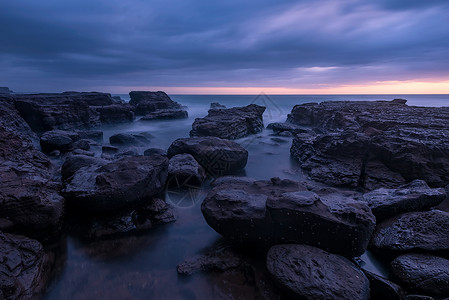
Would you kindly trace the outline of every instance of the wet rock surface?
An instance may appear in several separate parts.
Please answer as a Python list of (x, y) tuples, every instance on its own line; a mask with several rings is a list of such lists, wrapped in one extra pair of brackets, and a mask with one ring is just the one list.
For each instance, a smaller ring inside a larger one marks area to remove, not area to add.
[(309, 244), (326, 250), (335, 253), (350, 257), (361, 255), (365, 251), (375, 226), (375, 218), (366, 204), (352, 200), (339, 194), (325, 192), (320, 196), (313, 192), (308, 191), (306, 187), (297, 182), (275, 178), (270, 181), (254, 181), (250, 183), (246, 181), (225, 181), (214, 188), (202, 203), (202, 212), (208, 224), (220, 234), (238, 243), (268, 246), (279, 243), (288, 243)]
[(40, 293), (47, 283), (48, 277), (48, 270), (47, 265), (48, 259), (43, 250), (42, 246), (39, 242), (20, 235), (8, 234), (0, 232), (0, 251), (1, 255), (0, 266), (0, 294), (2, 299), (30, 299), (34, 298)]
[(306, 128), (317, 128), (323, 133), (300, 133), (295, 136), (291, 150), (292, 156), (299, 160), (303, 168), (312, 179), (336, 186), (360, 187), (370, 190), (382, 187), (394, 188), (401, 184), (417, 179), (422, 179), (432, 187), (441, 187), (449, 184), (449, 149), (448, 145), (449, 121), (449, 108), (414, 107), (405, 105), (404, 101), (395, 100), (391, 101), (381, 101), (327, 102), (296, 105), (288, 116), (287, 123)]
[(212, 136), (227, 139), (236, 139), (260, 132), (264, 129), (262, 115), (266, 108), (255, 104), (251, 104), (244, 107), (237, 107), (226, 109), (211, 109), (206, 117), (202, 118), (197, 118), (192, 125), (192, 129), (190, 133), (191, 136)]
[(18, 113), (14, 106), (14, 100), (9, 97), (0, 97), (0, 183), (0, 218), (5, 218), (14, 225), (10, 226), (16, 231), (26, 233), (33, 236), (45, 236), (48, 231), (55, 231), (59, 229), (63, 213), (64, 199), (57, 194), (58, 186), (52, 179), (52, 165), (48, 158), (35, 147), (37, 143), (37, 137)]
[(70, 204), (88, 211), (106, 211), (116, 209), (156, 195), (161, 192), (166, 182), (168, 170), (168, 159), (165, 157), (153, 155), (155, 156), (145, 156), (127, 157), (111, 162), (99, 167), (96, 165), (91, 165), (79, 168), (69, 179), (63, 191), (64, 196)]
[(364, 194), (363, 198), (371, 209), (377, 220), (383, 219), (402, 213), (423, 210), (439, 205), (442, 201), (446, 199), (446, 191), (442, 188), (430, 188), (423, 180), (416, 180), (408, 184), (400, 186), (396, 189), (387, 189), (383, 188)]
[(196, 137), (192, 138), (183, 138), (175, 140), (170, 146), (167, 152), (168, 157), (171, 157), (177, 154), (191, 154), (195, 159), (205, 170), (208, 175), (212, 177), (216, 177), (237, 172), (243, 169), (246, 165), (248, 158), (248, 151), (235, 142), (230, 141), (214, 137)]
[(267, 268), (275, 281), (288, 296), (297, 299), (369, 299), (369, 282), (364, 273), (348, 260), (340, 256), (326, 252), (320, 249), (304, 245), (289, 244), (285, 245), (277, 245), (272, 247), (267, 254)]
[(201, 185), (206, 178), (206, 174), (204, 170), (195, 159), (192, 155), (188, 154), (177, 154), (172, 157), (169, 161), (168, 172), (169, 179), (169, 183), (175, 184), (176, 186), (189, 185)]
[(449, 297), (449, 260), (440, 257), (423, 254), (406, 254), (398, 257), (390, 264), (393, 276), (406, 287), (408, 291), (434, 296), (440, 298), (444, 298)]
[(425, 212), (417, 212), (405, 213), (386, 220), (378, 224), (370, 243), (370, 247), (379, 254), (386, 255), (396, 255), (412, 251), (432, 253), (437, 253), (445, 256), (449, 256), (449, 213), (444, 211), (436, 210)]

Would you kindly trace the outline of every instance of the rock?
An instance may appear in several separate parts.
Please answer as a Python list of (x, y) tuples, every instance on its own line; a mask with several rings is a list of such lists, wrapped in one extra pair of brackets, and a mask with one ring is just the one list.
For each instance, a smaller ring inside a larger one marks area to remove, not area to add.
[(13, 223), (12, 229), (16, 232), (25, 233), (29, 236), (44, 238), (48, 238), (50, 234), (60, 229), (61, 221), (63, 214), (64, 199), (57, 194), (58, 187), (52, 180), (52, 165), (48, 158), (35, 147), (37, 137), (26, 123), (19, 115), (14, 106), (14, 100), (9, 96), (4, 97), (0, 96), (0, 217), (8, 220)]
[(102, 146), (102, 154), (112, 155), (118, 153), (119, 149), (119, 148), (112, 146)]
[(64, 196), (70, 204), (88, 211), (105, 211), (117, 209), (157, 195), (164, 188), (167, 177), (168, 161), (167, 157), (155, 156), (147, 156), (127, 157), (109, 163), (100, 167), (93, 165), (83, 167), (77, 170), (67, 183), (63, 192)]
[(0, 87), (0, 94), (11, 94), (14, 92), (12, 91), (7, 87)]
[(81, 155), (93, 157), (95, 156), (95, 153), (93, 152), (80, 149), (76, 149), (72, 151), (72, 154), (75, 155)]
[(46, 132), (41, 136), (40, 140), (40, 144), (43, 152), (47, 152), (48, 153), (53, 151), (58, 150), (62, 152), (67, 152), (71, 150), (73, 142), (77, 138), (75, 138), (70, 135), (74, 133), (59, 130), (50, 131)]
[(148, 144), (150, 143), (150, 140), (145, 137), (144, 135), (138, 134), (118, 133), (120, 134), (115, 134), (111, 136), (109, 140), (111, 145), (126, 146), (134, 146)]
[(437, 188), (431, 189), (423, 180), (416, 180), (412, 182), (401, 186), (396, 189), (387, 189), (383, 188), (364, 194), (363, 198), (367, 203), (378, 220), (384, 219), (398, 214), (406, 212), (424, 210), (439, 205), (442, 201), (446, 199), (446, 191), (442, 188)]
[(39, 242), (20, 235), (6, 234), (0, 232), (0, 251), (1, 255), (0, 266), (0, 295), (2, 295), (2, 299), (29, 299), (37, 297), (45, 287), (49, 278), (48, 269), (48, 259), (43, 250), (42, 246)]
[(209, 111), (207, 116), (203, 118), (197, 118), (192, 125), (192, 129), (190, 133), (191, 136), (213, 136), (225, 139), (236, 139), (260, 132), (264, 129), (262, 116), (266, 108), (255, 104), (252, 104), (245, 107), (236, 107), (228, 109), (210, 110)]
[(285, 137), (293, 137), (293, 134), (289, 131), (281, 131), (283, 132), (279, 132), (277, 135)]
[(61, 168), (61, 173), (63, 181), (68, 179), (76, 173), (80, 168), (95, 165), (98, 167), (102, 166), (106, 164), (106, 161), (105, 161), (101, 159), (89, 156), (81, 155), (75, 155), (68, 157), (63, 164)]
[(226, 109), (226, 106), (221, 104), (217, 102), (212, 102), (210, 105), (210, 109)]
[[(418, 179), (424, 180), (432, 187), (443, 187), (449, 183), (449, 108), (411, 107), (399, 101), (378, 101), (330, 102), (296, 105), (288, 116), (286, 126), (293, 124), (310, 131), (297, 134), (292, 142), (291, 155), (299, 160), (303, 169), (314, 179), (334, 186), (360, 187), (370, 190), (382, 187), (395, 188), (402, 184)], [(320, 132), (311, 133), (310, 128), (318, 128)]]
[(440, 257), (423, 254), (406, 254), (398, 257), (390, 264), (393, 276), (406, 287), (406, 289), (412, 292), (422, 293), (426, 295), (434, 296), (440, 298), (444, 298), (449, 297), (449, 260)]
[(311, 130), (294, 124), (288, 123), (282, 123), (276, 122), (278, 123), (270, 123), (267, 127), (267, 129), (269, 129), (273, 130), (275, 134), (279, 134), (283, 132), (289, 132), (293, 134), (302, 133), (311, 133)]
[(158, 110), (173, 109), (180, 109), (182, 108), (180, 104), (170, 99), (170, 98), (165, 92), (157, 91), (159, 92), (141, 91), (133, 91), (129, 92), (130, 98), (129, 104), (135, 106), (135, 113), (138, 115), (146, 115), (150, 113), (154, 112)]
[(405, 213), (379, 223), (371, 239), (370, 246), (376, 252), (383, 255), (397, 255), (406, 252), (414, 251), (441, 254), (446, 256), (449, 255), (449, 212), (434, 210), (426, 212), (415, 212)]
[(273, 246), (268, 253), (267, 258), (267, 268), (277, 284), (284, 290), (286, 294), (296, 299), (369, 299), (369, 282), (365, 275), (353, 264), (348, 260), (340, 256), (326, 252), (320, 249), (314, 247), (303, 245), (288, 244)]
[(407, 295), (405, 299), (408, 300), (434, 300), (436, 299), (430, 296), (420, 295), (412, 294), (408, 294), (410, 295)]
[(191, 154), (177, 154), (170, 158), (169, 163), (168, 170), (169, 182), (174, 182), (178, 185), (201, 185), (206, 178), (206, 174), (204, 170), (194, 158)]
[(196, 137), (194, 138), (183, 138), (175, 140), (170, 146), (167, 153), (170, 158), (177, 154), (191, 154), (195, 159), (205, 170), (209, 176), (216, 177), (237, 172), (245, 167), (248, 159), (248, 151), (235, 142), (230, 141), (214, 137)]
[(188, 113), (186, 110), (180, 109), (160, 109), (146, 115), (139, 120), (146, 121), (162, 119), (179, 119), (188, 118)]
[(80, 131), (78, 130), (74, 132), (78, 135), (79, 139), (83, 139), (92, 140), (98, 142), (103, 142), (103, 132), (101, 131), (90, 130), (88, 131)]
[(90, 150), (90, 140), (85, 139), (81, 139), (76, 141), (71, 145), (71, 151), (76, 150), (78, 149), (86, 151)]
[(167, 151), (163, 149), (157, 148), (149, 148), (144, 151), (144, 155), (146, 156), (157, 155), (167, 156)]
[(365, 251), (375, 226), (375, 218), (366, 204), (354, 201), (339, 194), (323, 192), (321, 196), (309, 191), (298, 182), (275, 178), (270, 181), (255, 181), (251, 182), (235, 180), (223, 182), (215, 187), (206, 197), (201, 207), (204, 216), (208, 224), (219, 233), (234, 241), (248, 245), (254, 245), (269, 246), (280, 243), (295, 243), (312, 245), (328, 251), (350, 257), (361, 255)]
[(370, 299), (374, 299), (397, 300), (401, 300), (405, 298), (405, 293), (401, 287), (394, 283), (378, 275), (373, 273), (366, 270), (362, 270), (368, 279), (370, 283)]
[(130, 122), (134, 120), (134, 107), (128, 104), (113, 104), (111, 105), (95, 107), (95, 109), (99, 114), (101, 123), (106, 124), (111, 123), (126, 122)]
[(218, 271), (222, 272), (228, 270), (238, 268), (242, 263), (242, 256), (237, 253), (228, 247), (225, 247), (208, 253), (190, 258), (183, 262), (177, 265), (177, 270), (178, 274), (183, 275), (191, 275), (194, 273), (201, 271), (205, 272), (214, 271)]

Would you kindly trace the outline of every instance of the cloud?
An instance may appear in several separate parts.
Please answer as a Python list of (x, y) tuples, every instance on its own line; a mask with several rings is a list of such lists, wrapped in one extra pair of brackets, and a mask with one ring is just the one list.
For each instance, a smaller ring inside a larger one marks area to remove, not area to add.
[(105, 86), (259, 86), (298, 88), (368, 82), (449, 77), (449, 6), (443, 1), (385, 1), (351, 0), (281, 1), (255, 0), (245, 1), (165, 0), (124, 2), (116, 0), (78, 1), (68, 0), (63, 2), (54, 0), (39, 2), (19, 0), (4, 3), (0, 12), (1, 43), (0, 50), (0, 82), (16, 90), (35, 90), (94, 89)]

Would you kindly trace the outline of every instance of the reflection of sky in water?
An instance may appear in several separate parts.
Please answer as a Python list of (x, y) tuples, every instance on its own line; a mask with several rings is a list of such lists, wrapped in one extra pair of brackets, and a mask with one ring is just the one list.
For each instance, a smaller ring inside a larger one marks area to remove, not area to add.
[[(224, 243), (218, 234), (207, 225), (200, 211), (200, 203), (206, 191), (199, 190), (187, 197), (177, 191), (169, 191), (167, 200), (178, 205), (177, 214), (179, 219), (174, 223), (164, 225), (139, 235), (131, 235), (106, 241), (99, 241), (87, 244), (71, 236), (61, 243), (67, 248), (66, 261), (61, 263), (56, 275), (44, 299), (89, 299), (96, 298), (119, 299), (210, 299), (218, 294), (231, 291), (236, 296), (248, 295), (250, 287), (242, 287), (227, 281), (218, 274), (198, 274), (188, 278), (178, 277), (176, 270), (177, 264), (212, 247), (217, 242)], [(139, 121), (103, 127), (105, 145), (112, 134), (123, 132), (148, 132), (154, 135), (149, 145), (136, 149), (141, 152), (148, 147), (159, 147), (165, 149), (177, 138), (188, 137), (194, 118), (205, 116), (211, 102), (220, 102), (228, 107), (245, 105), (253, 102), (255, 96), (173, 96), (173, 99), (188, 107), (189, 119), (168, 121)], [(270, 130), (264, 130), (262, 133), (236, 140), (249, 151), (249, 159), (245, 172), (247, 176), (259, 179), (267, 179), (277, 177), (301, 180), (302, 175), (297, 164), (290, 159), (291, 138), (283, 138), (273, 142)], [(273, 96), (266, 100), (269, 106), (264, 117), (265, 126), (271, 122), (285, 120), (287, 114), (298, 100), (298, 96)], [(367, 269), (376, 273), (386, 275), (385, 271), (370, 253), (361, 256)], [(321, 101), (325, 96), (302, 96), (301, 102)], [(237, 276), (235, 280), (244, 286), (244, 280)], [(439, 103), (445, 99), (434, 97), (434, 103)], [(415, 99), (418, 105), (425, 99)], [(393, 99), (387, 96), (382, 99)]]

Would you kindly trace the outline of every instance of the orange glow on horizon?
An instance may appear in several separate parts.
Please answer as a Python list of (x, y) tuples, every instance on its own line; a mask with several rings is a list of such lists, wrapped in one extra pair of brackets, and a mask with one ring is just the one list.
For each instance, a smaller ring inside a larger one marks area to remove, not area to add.
[(159, 90), (167, 92), (169, 94), (182, 94), (227, 95), (254, 95), (262, 92), (267, 94), (276, 95), (300, 94), (309, 95), (358, 94), (449, 94), (449, 80), (445, 81), (432, 82), (416, 81), (386, 81), (363, 85), (344, 85), (332, 87), (318, 88), (295, 88), (273, 87), (175, 87), (151, 86), (103, 87), (102, 89), (107, 90), (113, 93), (127, 93), (132, 90), (145, 90), (154, 91)]

